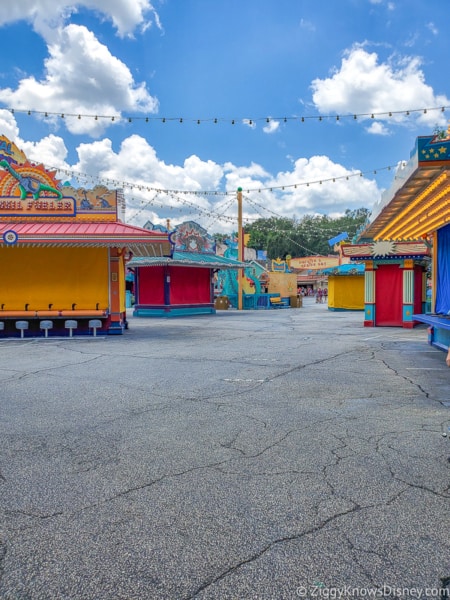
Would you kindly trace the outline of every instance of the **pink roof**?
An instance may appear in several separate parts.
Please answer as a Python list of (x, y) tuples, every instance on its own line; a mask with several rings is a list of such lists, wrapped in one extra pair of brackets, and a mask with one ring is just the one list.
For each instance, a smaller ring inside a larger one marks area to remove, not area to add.
[[(129, 247), (135, 255), (148, 256), (167, 256), (171, 254), (171, 245), (168, 238), (168, 233), (151, 231), (138, 227), (117, 222), (79, 223), (51, 222), (40, 222), (24, 223), (0, 222), (0, 246), (11, 244), (19, 246), (32, 245), (53, 246), (57, 245), (66, 246), (88, 246)], [(3, 235), (8, 232), (14, 232), (17, 237), (13, 244)]]

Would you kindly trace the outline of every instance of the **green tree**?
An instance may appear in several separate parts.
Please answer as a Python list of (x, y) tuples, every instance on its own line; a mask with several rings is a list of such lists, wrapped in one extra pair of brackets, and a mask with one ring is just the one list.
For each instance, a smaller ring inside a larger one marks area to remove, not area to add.
[(249, 246), (257, 250), (266, 250), (269, 259), (284, 258), (288, 255), (295, 257), (301, 257), (315, 254), (326, 255), (334, 253), (334, 249), (329, 245), (328, 241), (340, 233), (347, 232), (350, 240), (354, 237), (359, 228), (365, 224), (370, 213), (368, 209), (361, 208), (353, 210), (348, 209), (342, 217), (332, 219), (326, 215), (306, 215), (300, 220), (272, 217), (268, 219), (259, 219), (252, 224), (246, 227), (246, 232), (250, 234)]

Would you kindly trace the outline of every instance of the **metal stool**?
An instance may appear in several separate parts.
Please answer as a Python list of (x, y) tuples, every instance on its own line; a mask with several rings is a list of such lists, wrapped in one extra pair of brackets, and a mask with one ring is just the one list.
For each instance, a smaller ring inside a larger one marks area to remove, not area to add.
[(93, 335), (96, 336), (96, 332), (98, 327), (99, 329), (102, 325), (102, 321), (99, 319), (91, 319), (93, 320), (89, 320), (89, 324), (88, 324), (90, 329), (93, 329)]
[(78, 322), (75, 320), (66, 320), (65, 323), (65, 328), (68, 329), (69, 329), (69, 337), (73, 337), (73, 329), (76, 329), (78, 326)]
[(29, 322), (27, 321), (17, 321), (15, 325), (16, 327), (16, 329), (20, 330), (21, 334), (21, 338), (24, 338), (24, 331), (28, 329), (29, 325)]
[(40, 329), (45, 331), (45, 336), (47, 339), (48, 335), (48, 330), (53, 328), (53, 321), (49, 320), (44, 320), (40, 322)]

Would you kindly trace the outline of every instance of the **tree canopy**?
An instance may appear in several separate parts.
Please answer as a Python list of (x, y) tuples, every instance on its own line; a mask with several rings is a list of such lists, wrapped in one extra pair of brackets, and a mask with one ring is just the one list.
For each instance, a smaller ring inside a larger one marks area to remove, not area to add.
[(327, 255), (334, 252), (328, 241), (343, 232), (348, 232), (349, 241), (353, 238), (360, 227), (364, 225), (370, 213), (368, 209), (361, 208), (354, 210), (346, 210), (345, 215), (337, 218), (331, 218), (325, 215), (306, 215), (301, 220), (273, 217), (266, 219), (262, 218), (245, 227), (245, 232), (251, 235), (247, 246), (258, 250), (266, 250), (268, 258), (273, 259), (280, 258), (284, 259), (289, 255), (293, 257), (300, 257), (312, 255)]

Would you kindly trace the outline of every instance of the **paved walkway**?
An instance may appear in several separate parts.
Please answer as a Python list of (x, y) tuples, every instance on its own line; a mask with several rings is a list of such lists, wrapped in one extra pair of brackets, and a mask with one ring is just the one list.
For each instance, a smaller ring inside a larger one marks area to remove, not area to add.
[(450, 425), (450, 371), (445, 364), (445, 354), (426, 344), (426, 329), (363, 328), (363, 312), (335, 313), (307, 298), (302, 309), (259, 311), (219, 311), (217, 315), (178, 319), (132, 319), (123, 337), (0, 340), (0, 598), (10, 600), (90, 599), (95, 600), (236, 600), (308, 598), (437, 597), (442, 578), (450, 576), (449, 440), (442, 435)]

